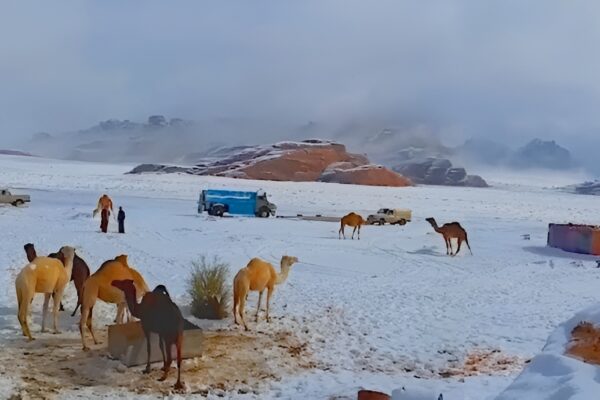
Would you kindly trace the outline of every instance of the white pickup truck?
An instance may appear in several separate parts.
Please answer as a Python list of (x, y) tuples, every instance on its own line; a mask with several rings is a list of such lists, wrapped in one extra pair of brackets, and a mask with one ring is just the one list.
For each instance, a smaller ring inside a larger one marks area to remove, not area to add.
[(11, 204), (14, 206), (19, 206), (24, 204), (30, 202), (30, 195), (14, 195), (7, 189), (0, 189), (0, 204)]
[(404, 225), (412, 220), (412, 214), (411, 210), (405, 209), (393, 209), (383, 208), (378, 210), (376, 214), (372, 214), (368, 216), (367, 220), (368, 224), (376, 224), (383, 225), (387, 223), (392, 224)]

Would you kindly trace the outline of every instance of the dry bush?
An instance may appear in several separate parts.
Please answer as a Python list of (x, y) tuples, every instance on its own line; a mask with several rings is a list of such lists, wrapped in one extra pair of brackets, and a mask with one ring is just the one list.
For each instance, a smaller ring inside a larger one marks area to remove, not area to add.
[(216, 257), (210, 260), (203, 256), (199, 260), (192, 262), (192, 269), (188, 283), (188, 292), (192, 299), (191, 308), (191, 312), (196, 318), (203, 319), (222, 319), (226, 317), (231, 295), (231, 291), (227, 283), (229, 265)]

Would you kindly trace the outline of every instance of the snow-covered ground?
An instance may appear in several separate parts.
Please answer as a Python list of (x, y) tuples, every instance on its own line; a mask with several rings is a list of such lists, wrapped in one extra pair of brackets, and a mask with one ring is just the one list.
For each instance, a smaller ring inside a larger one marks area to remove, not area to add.
[[(254, 323), (251, 317), (257, 297), (253, 292), (247, 306), (251, 340), (257, 341), (257, 352), (276, 355), (277, 342), (269, 346), (271, 338), (292, 337), (302, 354), (297, 368), (272, 368), (272, 372), (249, 382), (227, 382), (219, 387), (202, 387), (194, 378), (197, 365), (211, 360), (186, 360), (183, 373), (189, 392), (231, 398), (353, 399), (361, 386), (389, 392), (400, 386), (432, 388), (444, 394), (444, 399), (494, 399), (518, 375), (525, 361), (541, 351), (551, 330), (579, 310), (599, 300), (600, 277), (594, 258), (545, 248), (548, 222), (600, 223), (600, 204), (594, 196), (580, 196), (522, 183), (514, 186), (505, 178), (498, 186), (485, 189), (440, 187), (385, 188), (317, 183), (283, 183), (181, 175), (124, 175), (131, 165), (110, 165), (0, 156), (0, 185), (30, 193), (33, 201), (26, 208), (0, 207), (0, 351), (18, 363), (43, 348), (22, 339), (15, 312), (14, 278), (26, 261), (22, 245), (32, 241), (40, 253), (54, 251), (66, 244), (75, 246), (94, 271), (105, 260), (126, 252), (132, 265), (142, 272), (151, 287), (163, 282), (181, 305), (187, 304), (186, 281), (192, 261), (201, 256), (218, 256), (231, 265), (231, 276), (255, 255), (276, 263), (283, 253), (296, 256), (302, 261), (292, 269), (289, 280), (275, 291), (272, 307), (275, 321)], [(217, 219), (196, 214), (197, 193), (205, 187), (265, 189), (281, 215), (316, 214), (339, 216), (351, 211), (367, 214), (381, 207), (411, 207), (414, 220), (405, 226), (363, 226), (361, 240), (338, 240), (336, 223), (279, 219), (229, 218)], [(116, 362), (108, 362), (99, 345), (72, 374), (86, 375), (89, 365), (102, 365), (105, 381), (75, 387), (68, 385), (52, 388), (62, 398), (127, 397), (139, 392), (148, 398), (163, 397), (165, 392), (140, 392), (133, 389), (155, 384), (155, 377), (142, 376), (140, 368), (125, 372)], [(456, 258), (446, 257), (443, 239), (423, 220), (432, 215), (440, 223), (458, 220), (467, 229), (474, 256), (465, 251)], [(34, 300), (32, 330), (39, 342), (64, 343), (65, 360), (80, 355), (76, 318), (61, 317), (65, 333), (59, 336), (39, 333), (41, 300)], [(98, 197), (105, 192), (127, 211), (126, 235), (118, 235), (113, 221), (108, 235), (99, 234), (99, 221), (90, 219)], [(0, 396), (32, 390), (32, 371), (0, 363)], [(475, 354), (493, 354), (505, 360), (480, 367), (488, 373), (470, 374), (462, 366)], [(94, 314), (96, 326), (101, 330), (114, 318), (114, 306), (101, 306)], [(221, 328), (230, 333), (239, 332), (230, 319), (221, 324), (207, 326), (209, 331)], [(74, 306), (75, 290), (69, 286), (65, 301), (68, 311)], [(135, 386), (113, 384), (124, 374)], [(522, 234), (530, 234), (531, 241), (522, 240)]]

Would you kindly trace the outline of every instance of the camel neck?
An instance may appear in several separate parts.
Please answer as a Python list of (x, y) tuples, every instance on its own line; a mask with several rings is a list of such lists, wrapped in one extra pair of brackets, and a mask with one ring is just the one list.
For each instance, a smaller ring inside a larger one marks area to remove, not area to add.
[(139, 313), (139, 309), (136, 297), (136, 295), (135, 286), (132, 290), (128, 290), (124, 291), (125, 296), (127, 304), (132, 316), (137, 317), (135, 318), (140, 318)]
[(71, 280), (72, 273), (73, 267), (73, 257), (68, 258), (70, 259), (65, 260), (65, 266), (64, 264), (66, 274), (67, 276), (67, 282)]
[(285, 282), (287, 280), (289, 272), (290, 267), (289, 265), (281, 264), (280, 269), (281, 267), (281, 270), (277, 277), (276, 284), (281, 284)]

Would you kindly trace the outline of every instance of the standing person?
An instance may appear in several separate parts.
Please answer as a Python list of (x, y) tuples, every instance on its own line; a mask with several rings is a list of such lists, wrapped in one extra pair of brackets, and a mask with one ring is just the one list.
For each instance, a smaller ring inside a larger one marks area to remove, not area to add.
[(123, 207), (119, 207), (118, 216), (118, 229), (119, 233), (125, 233), (124, 225), (125, 217), (125, 213), (122, 208)]
[(102, 232), (105, 233), (107, 233), (108, 223), (110, 212), (108, 209), (102, 209), (101, 214), (101, 223), (100, 227)]

